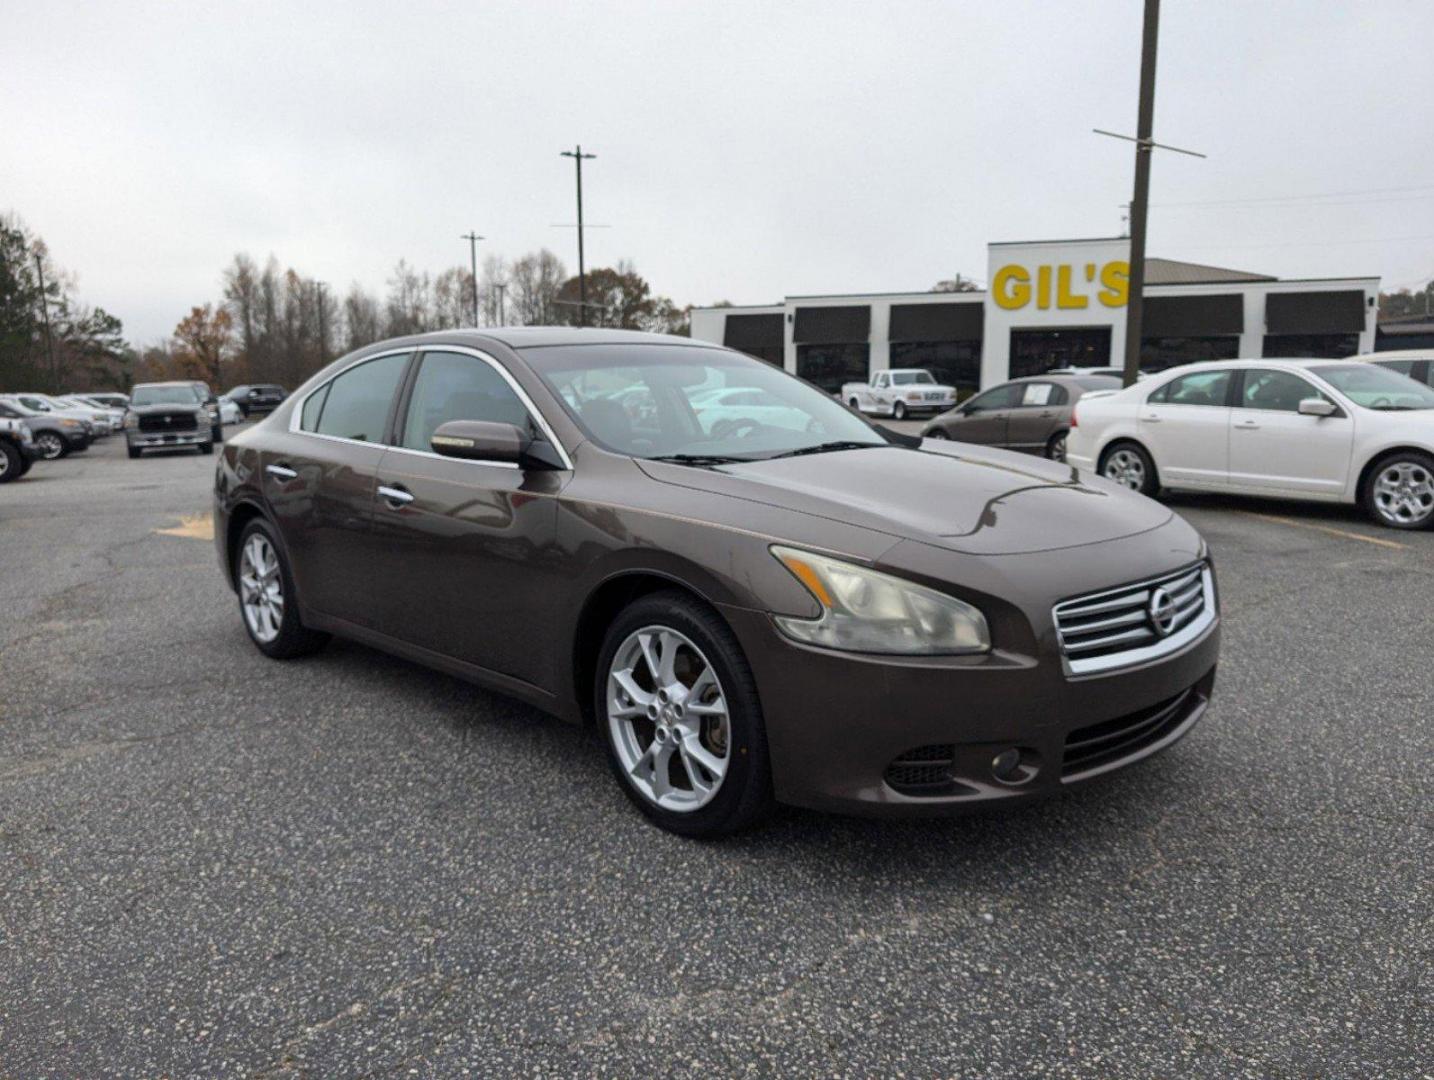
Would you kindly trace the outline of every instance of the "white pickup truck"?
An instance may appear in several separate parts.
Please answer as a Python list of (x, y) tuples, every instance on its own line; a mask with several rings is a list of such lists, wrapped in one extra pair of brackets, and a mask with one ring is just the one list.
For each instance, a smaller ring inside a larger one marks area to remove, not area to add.
[(955, 387), (937, 384), (929, 372), (922, 369), (892, 369), (873, 373), (867, 383), (847, 383), (842, 386), (841, 398), (854, 409), (863, 413), (888, 416), (899, 420), (914, 412), (941, 412), (954, 407), (958, 401)]

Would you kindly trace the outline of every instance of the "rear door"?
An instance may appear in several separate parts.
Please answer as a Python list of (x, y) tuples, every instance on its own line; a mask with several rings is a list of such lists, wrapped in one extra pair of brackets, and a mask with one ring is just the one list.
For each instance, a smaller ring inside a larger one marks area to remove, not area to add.
[(1014, 382), (995, 387), (974, 397), (952, 412), (941, 417), (938, 422), (951, 439), (994, 446), (1006, 446), (1008, 424), (1013, 407), (1023, 396), (1023, 384)]
[(356, 363), (307, 396), (295, 414), (289, 431), (263, 454), (260, 483), (279, 528), (294, 571), (296, 586), (305, 604), (321, 613), (365, 626), (374, 625), (370, 593), (380, 557), (372, 523), (378, 465), (385, 452), (385, 439), (412, 350), (403, 350)]
[(1223, 487), (1229, 484), (1230, 397), (1234, 383), (1234, 369), (1223, 368), (1202, 370), (1175, 378), (1152, 391), (1138, 410), (1138, 426), (1141, 439), (1152, 455), (1161, 478), (1172, 483), (1202, 487)]
[(1061, 424), (1068, 395), (1065, 388), (1052, 382), (1037, 381), (1025, 383), (1021, 399), (1009, 412), (1006, 443), (1013, 449), (1036, 452), (1043, 452), (1051, 436)]
[[(1345, 488), (1352, 454), (1354, 422), (1347, 412), (1300, 374), (1280, 369), (1249, 368), (1242, 371), (1230, 428), (1230, 481), (1233, 486), (1253, 491), (1270, 490), (1287, 494), (1341, 496)], [(1308, 416), (1298, 413), (1299, 401), (1314, 397), (1335, 404), (1338, 411), (1329, 417)]]

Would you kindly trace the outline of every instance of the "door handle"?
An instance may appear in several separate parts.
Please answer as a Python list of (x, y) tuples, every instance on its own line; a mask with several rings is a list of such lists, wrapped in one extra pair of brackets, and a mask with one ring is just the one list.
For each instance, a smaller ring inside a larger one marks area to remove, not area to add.
[(1253, 421), (1239, 421), (1234, 426), (1236, 430), (1251, 430), (1258, 429), (1260, 425)]
[(1154, 414), (1147, 414), (1141, 417), (1142, 422), (1156, 423), (1161, 422), (1161, 417)]
[(1041, 418), (1051, 418), (1055, 416), (1054, 411), (1046, 410), (1037, 415)]
[(391, 508), (398, 509), (412, 502), (415, 498), (413, 494), (400, 486), (379, 485), (377, 489), (378, 495), (390, 504)]
[(266, 467), (266, 472), (270, 475), (282, 481), (294, 480), (298, 475), (296, 471), (286, 466), (277, 464), (271, 464)]

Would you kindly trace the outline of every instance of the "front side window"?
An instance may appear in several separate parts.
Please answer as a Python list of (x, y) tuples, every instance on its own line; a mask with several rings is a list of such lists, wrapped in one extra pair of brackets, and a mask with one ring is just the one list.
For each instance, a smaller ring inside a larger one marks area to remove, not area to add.
[(1330, 400), (1304, 379), (1295, 374), (1279, 370), (1263, 369), (1246, 369), (1243, 388), (1239, 398), (1239, 407), (1271, 411), (1298, 412), (1300, 400), (1314, 397)]
[(488, 421), (512, 424), (528, 432), (531, 423), (527, 410), (505, 378), (487, 362), (473, 355), (435, 351), (424, 353), (411, 393), (399, 446), (415, 450), (431, 450), (430, 439), (441, 424), (456, 420)]
[(348, 369), (331, 381), (314, 429), (318, 434), (379, 444), (383, 440), (390, 408), (408, 359), (408, 354), (396, 354), (361, 363)]
[(694, 347), (594, 345), (527, 349), (523, 356), (563, 403), (576, 422), (599, 444), (617, 452), (643, 458), (680, 457), (755, 460), (836, 441), (885, 446), (884, 440), (864, 421), (821, 391), (763, 362), (733, 351)]
[(975, 411), (1012, 408), (1018, 404), (1024, 393), (1024, 384), (1010, 383), (992, 389), (971, 399), (966, 406), (969, 411)]
[(1178, 377), (1158, 388), (1147, 399), (1152, 403), (1177, 405), (1222, 407), (1227, 405), (1232, 371), (1227, 369), (1212, 371), (1201, 371)]

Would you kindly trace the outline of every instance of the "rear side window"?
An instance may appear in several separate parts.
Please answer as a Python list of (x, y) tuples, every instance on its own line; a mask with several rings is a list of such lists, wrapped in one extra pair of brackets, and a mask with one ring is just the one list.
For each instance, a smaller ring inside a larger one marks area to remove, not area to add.
[(301, 416), (301, 430), (312, 432), (316, 430), (317, 423), (325, 401), (329, 392), (329, 384), (326, 384), (317, 391), (310, 395), (304, 404)]
[(409, 358), (408, 354), (395, 354), (362, 363), (346, 371), (331, 381), (319, 412), (314, 430), (319, 434), (374, 443), (382, 443), (392, 401)]
[(1228, 403), (1228, 394), (1232, 373), (1229, 369), (1217, 371), (1202, 371), (1179, 377), (1156, 389), (1149, 397), (1149, 402), (1177, 405), (1224, 406)]
[(466, 420), (508, 423), (529, 431), (530, 422), (526, 408), (503, 376), (487, 362), (472, 355), (434, 351), (424, 353), (410, 397), (400, 446), (416, 450), (431, 450), (430, 441), (437, 427), (449, 421)]

